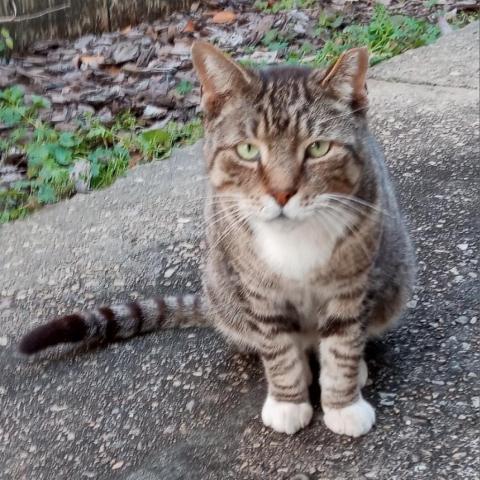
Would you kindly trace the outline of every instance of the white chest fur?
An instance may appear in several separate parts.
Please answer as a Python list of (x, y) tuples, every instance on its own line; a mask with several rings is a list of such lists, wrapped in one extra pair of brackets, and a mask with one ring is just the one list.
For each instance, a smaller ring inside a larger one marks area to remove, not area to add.
[(335, 243), (344, 230), (343, 226), (334, 229), (320, 226), (319, 222), (307, 221), (302, 222), (280, 221), (264, 222), (254, 225), (255, 239), (258, 254), (272, 270), (272, 271), (289, 279), (298, 281), (304, 279), (314, 269), (327, 264), (332, 254)]

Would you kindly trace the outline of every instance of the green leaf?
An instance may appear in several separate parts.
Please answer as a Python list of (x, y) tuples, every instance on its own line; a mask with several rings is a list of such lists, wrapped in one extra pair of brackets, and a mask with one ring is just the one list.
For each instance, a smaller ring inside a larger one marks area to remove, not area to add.
[(180, 95), (184, 96), (188, 94), (192, 91), (193, 87), (192, 83), (187, 80), (184, 79), (179, 82), (180, 83), (176, 86), (176, 90)]
[(24, 90), (18, 86), (16, 85), (14, 86), (6, 89), (1, 92), (0, 93), (0, 99), (4, 99), (7, 103), (16, 105), (17, 104), (23, 99), (24, 95)]
[(59, 145), (52, 145), (51, 148), (51, 152), (57, 163), (63, 166), (66, 166), (70, 164), (72, 159), (72, 151)]
[(41, 203), (46, 204), (53, 203), (58, 199), (54, 190), (50, 185), (46, 184), (42, 184), (39, 189), (38, 192), (38, 199)]
[(50, 104), (49, 100), (43, 97), (37, 95), (33, 95), (31, 96), (32, 106), (38, 109), (43, 109), (50, 108)]
[(8, 127), (12, 127), (17, 125), (22, 121), (22, 116), (18, 110), (13, 107), (0, 107), (0, 122), (4, 123)]
[(48, 146), (44, 144), (35, 144), (30, 145), (27, 149), (28, 165), (31, 167), (37, 166), (41, 166), (50, 156), (50, 150)]
[(12, 184), (12, 187), (17, 190), (22, 190), (31, 188), (31, 181), (29, 180), (18, 180)]
[(167, 130), (163, 129), (155, 129), (151, 130), (145, 131), (140, 134), (140, 138), (145, 142), (157, 145), (165, 144), (169, 143), (171, 139), (171, 135)]
[(77, 146), (79, 143), (79, 141), (73, 133), (69, 132), (62, 132), (59, 137), (58, 141), (60, 145), (67, 148)]

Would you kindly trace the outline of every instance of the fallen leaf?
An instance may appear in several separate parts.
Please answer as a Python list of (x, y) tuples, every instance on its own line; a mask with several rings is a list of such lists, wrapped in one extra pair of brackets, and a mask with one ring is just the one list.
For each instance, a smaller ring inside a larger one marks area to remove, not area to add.
[(128, 34), (132, 29), (132, 28), (130, 25), (124, 28), (125, 29), (120, 30), (120, 33), (126, 35), (124, 34)]
[(192, 21), (194, 20), (189, 19), (185, 26), (183, 30), (183, 32), (190, 33), (194, 32), (196, 29), (196, 24)]
[(258, 43), (263, 37), (267, 31), (271, 30), (275, 19), (274, 15), (267, 15), (260, 20), (253, 29), (250, 36), (250, 42), (254, 44)]
[(132, 154), (131, 153), (129, 163), (129, 167), (132, 168), (136, 166), (141, 163), (143, 159), (143, 155), (140, 152), (136, 152)]
[(101, 65), (105, 63), (105, 57), (102, 55), (81, 55), (79, 59), (79, 63), (82, 64), (89, 66), (93, 68), (97, 68), (100, 64)]
[(226, 24), (234, 22), (236, 18), (236, 14), (230, 11), (225, 10), (217, 13), (213, 16), (212, 20), (214, 23), (221, 24)]
[(102, 70), (104, 71), (113, 76), (114, 76), (118, 75), (121, 71), (121, 68), (117, 66), (109, 66), (107, 67), (106, 67)]

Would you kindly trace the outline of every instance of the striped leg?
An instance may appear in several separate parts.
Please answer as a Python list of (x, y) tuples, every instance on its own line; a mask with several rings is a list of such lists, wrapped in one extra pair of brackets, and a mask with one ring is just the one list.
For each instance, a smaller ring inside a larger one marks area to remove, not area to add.
[(277, 343), (270, 349), (265, 349), (262, 353), (262, 358), (265, 368), (268, 384), (268, 394), (262, 410), (262, 419), (265, 425), (279, 432), (292, 434), (309, 424), (312, 417), (313, 410), (308, 398), (308, 385), (311, 378), (311, 374), (305, 352), (296, 345), (288, 336), (284, 343)]
[(360, 390), (366, 380), (366, 374), (363, 354), (366, 338), (364, 329), (357, 321), (350, 324), (345, 319), (343, 328), (321, 340), (320, 349), (321, 373), (320, 377), (322, 406), (324, 413), (324, 420), (327, 427), (335, 433), (348, 435), (354, 437), (362, 435), (369, 431), (375, 422), (375, 411), (362, 397)]

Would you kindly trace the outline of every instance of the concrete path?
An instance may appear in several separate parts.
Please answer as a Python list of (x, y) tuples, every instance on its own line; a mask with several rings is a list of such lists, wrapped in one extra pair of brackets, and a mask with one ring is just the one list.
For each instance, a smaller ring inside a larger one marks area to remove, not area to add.
[(372, 381), (364, 393), (377, 406), (378, 426), (365, 437), (354, 440), (333, 435), (323, 426), (318, 405), (311, 427), (290, 438), (265, 429), (258, 418), (266, 387), (258, 361), (235, 354), (213, 332), (197, 330), (168, 331), (89, 351), (53, 350), (28, 360), (15, 353), (15, 344), (24, 332), (53, 315), (102, 302), (147, 296), (155, 292), (196, 291), (199, 287), (199, 261), (202, 251), (200, 215), (204, 183), (200, 145), (177, 152), (170, 160), (140, 167), (108, 189), (81, 196), (43, 210), (27, 219), (0, 228), (0, 479), (25, 480), (101, 479), (142, 480), (313, 479), (317, 480), (402, 479), (479, 479), (480, 338), (478, 262), (479, 244), (478, 23), (429, 47), (412, 51), (375, 68), (369, 86), (372, 105), (372, 126), (383, 146), (415, 239), (419, 261), (418, 288), (400, 328), (369, 348), (368, 359)]

